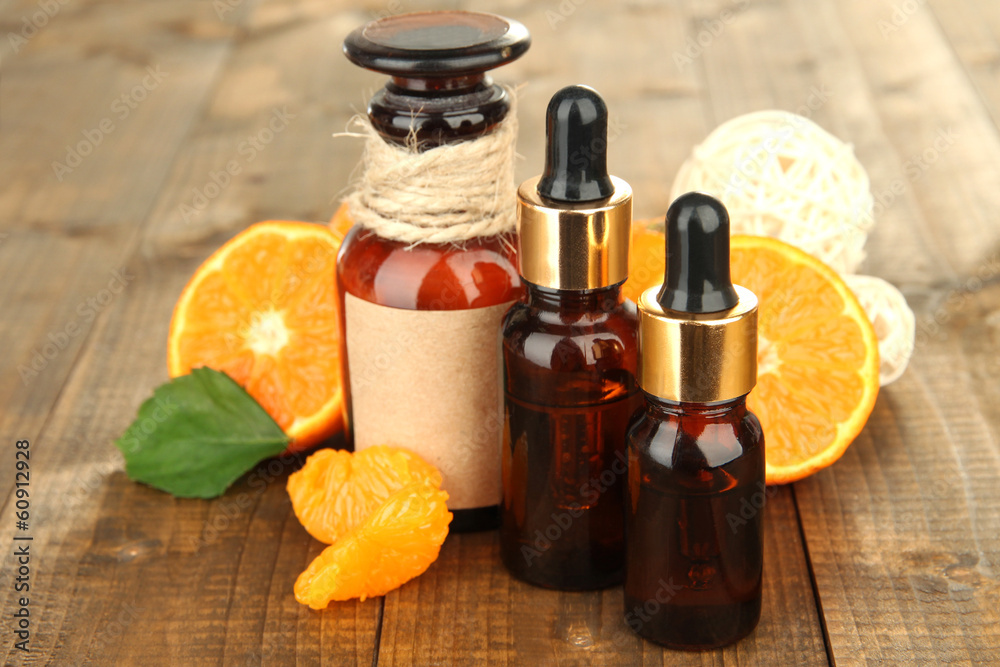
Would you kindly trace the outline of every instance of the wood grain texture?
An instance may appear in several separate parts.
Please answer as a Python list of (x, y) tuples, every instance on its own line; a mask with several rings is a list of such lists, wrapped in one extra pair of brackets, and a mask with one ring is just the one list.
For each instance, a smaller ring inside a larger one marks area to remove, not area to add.
[(994, 125), (1000, 121), (1000, 84), (996, 76), (997, 67), (1000, 62), (1000, 7), (995, 3), (985, 3), (966, 0), (954, 0), (946, 2), (928, 2), (929, 9), (959, 61), (981, 97)]
[[(4, 352), (0, 357), (0, 400), (6, 409), (0, 415), (0, 431), (9, 437), (36, 437), (95, 325), (119, 305), (118, 293), (137, 288), (133, 279), (115, 277), (134, 251), (144, 220), (157, 197), (177, 151), (212, 88), (236, 28), (223, 24), (193, 36), (184, 31), (209, 22), (195, 3), (146, 3), (133, 3), (114, 14), (114, 22), (102, 8), (69, 2), (16, 53), (4, 53), (0, 92), (0, 293), (5, 308), (0, 329)], [(12, 3), (4, 11), (3, 47), (9, 49), (8, 33), (20, 34), (23, 19), (40, 10), (35, 3)], [(13, 478), (10, 456), (0, 458), (0, 488), (6, 498)], [(79, 164), (67, 157), (70, 151), (79, 156)], [(54, 162), (68, 166), (69, 172), (53, 166)]]
[[(294, 602), (291, 584), (321, 548), (295, 520), (283, 485), (292, 465), (264, 463), (215, 501), (179, 500), (126, 480), (114, 441), (154, 386), (165, 380), (164, 349), (171, 308), (190, 273), (221, 243), (255, 221), (268, 218), (328, 220), (361, 153), (354, 139), (332, 139), (383, 80), (350, 65), (339, 51), (347, 31), (376, 15), (473, 3), (226, 0), (222, 9), (198, 2), (68, 2), (16, 53), (8, 39), (40, 5), (19, 0), (0, 5), (0, 341), (0, 435), (32, 439), (32, 652), (24, 657), (3, 642), (4, 664), (279, 665), (395, 665), (1000, 665), (1000, 220), (997, 46), (1000, 16), (988, 0), (900, 2), (770, 0), (529, 2), (500, 0), (489, 9), (522, 20), (535, 36), (531, 51), (496, 77), (521, 84), (518, 179), (535, 175), (542, 165), (543, 113), (549, 95), (565, 84), (587, 82), (604, 94), (611, 112), (610, 167), (634, 186), (636, 218), (662, 216), (677, 167), (715, 125), (739, 114), (774, 107), (803, 112), (855, 147), (882, 202), (862, 270), (898, 283), (917, 311), (918, 347), (911, 369), (883, 392), (865, 432), (834, 467), (775, 494), (767, 508), (764, 612), (756, 633), (732, 648), (701, 654), (670, 653), (634, 637), (621, 619), (621, 590), (558, 594), (514, 581), (499, 564), (495, 534), (452, 535), (428, 573), (382, 599), (338, 604), (316, 613)], [(0, 454), (0, 545), (10, 545), (14, 533), (11, 456)], [(52, 167), (107, 117), (115, 126), (61, 182)], [(72, 322), (79, 326), (39, 372), (23, 381), (18, 371)], [(112, 105), (159, 66), (167, 75), (125, 114)], [(14, 609), (11, 548), (0, 561), (0, 610)], [(130, 277), (126, 288), (93, 306), (119, 267)], [(217, 175), (234, 161), (240, 172), (218, 189)]]
[[(872, 94), (872, 100), (883, 130), (900, 164), (893, 180), (900, 179), (927, 224), (924, 232), (929, 243), (923, 252), (912, 257), (936, 279), (954, 279), (975, 271), (986, 255), (998, 248), (996, 211), (1000, 203), (1000, 190), (996, 189), (995, 158), (1000, 151), (1000, 137), (988, 112), (930, 11), (921, 8), (906, 16), (896, 32), (886, 32), (884, 22), (893, 15), (892, 2), (828, 3), (831, 20), (845, 27), (846, 43), (852, 47)], [(908, 219), (895, 218), (896, 206), (890, 206), (879, 227), (905, 231)], [(880, 184), (873, 185), (874, 192), (881, 192)], [(882, 241), (873, 237), (873, 245)]]
[[(864, 270), (898, 282), (916, 306), (920, 332), (914, 364), (902, 381), (884, 390), (865, 431), (838, 465), (794, 486), (801, 520), (835, 664), (994, 664), (1000, 644), (996, 589), (997, 487), (997, 453), (995, 396), (996, 374), (976, 390), (970, 369), (996, 367), (996, 345), (948, 346), (944, 339), (960, 336), (955, 309), (965, 310), (980, 337), (989, 333), (988, 310), (975, 307), (996, 275), (996, 248), (1000, 232), (994, 213), (996, 188), (985, 188), (985, 180), (996, 178), (997, 130), (927, 9), (894, 16), (900, 3), (775, 3), (751, 7), (703, 57), (712, 106), (721, 120), (758, 108), (776, 107), (795, 110), (817, 89), (828, 98), (807, 114), (853, 144), (871, 174), (873, 191), (880, 203)], [(775, 46), (750, 57), (764, 38)], [(976, 399), (985, 392), (994, 403), (985, 407)], [(959, 221), (945, 211), (964, 211)], [(777, 24), (793, 27), (775, 34)]]
[[(19, 420), (17, 436), (35, 441), (33, 503), (36, 559), (32, 599), (33, 647), (24, 664), (285, 664), (289, 658), (340, 664), (371, 664), (381, 600), (343, 605), (322, 615), (308, 610), (290, 596), (295, 577), (321, 549), (295, 521), (283, 486), (287, 470), (258, 469), (216, 502), (182, 501), (125, 480), (113, 441), (131, 421), (139, 404), (166, 376), (163, 355), (172, 304), (195, 266), (228, 237), (261, 217), (328, 218), (336, 206), (331, 183), (346, 183), (358, 153), (329, 138), (354, 112), (355, 99), (329, 99), (329, 91), (346, 80), (358, 91), (353, 69), (344, 61), (342, 70), (299, 67), (300, 57), (340, 64), (339, 42), (343, 33), (367, 17), (327, 7), (324, 14), (305, 17), (265, 7), (245, 17), (253, 25), (232, 48), (236, 31), (211, 11), (198, 22), (185, 7), (174, 17), (197, 50), (202, 33), (228, 35), (218, 58), (226, 57), (226, 74), (216, 80), (209, 60), (196, 53), (190, 71), (170, 74), (203, 87), (149, 98), (138, 108), (150, 114), (147, 152), (135, 136), (120, 149), (120, 160), (95, 165), (94, 186), (107, 210), (108, 237), (81, 242), (83, 258), (59, 252), (58, 240), (38, 247), (54, 249), (47, 262), (34, 261), (30, 282), (7, 281), (6, 285), (45, 287), (45, 298), (62, 298), (70, 310), (94, 288), (71, 273), (69, 283), (53, 267), (102, 270), (103, 257), (119, 257), (132, 281), (97, 318), (73, 355), (66, 353), (62, 383), (48, 388), (33, 433), (28, 420)], [(238, 160), (242, 172), (201, 208), (193, 199), (230, 160)], [(131, 170), (150, 193), (131, 213), (114, 209), (115, 196), (136, 197), (120, 169)], [(136, 25), (128, 40), (150, 39), (170, 19), (138, 10), (153, 26)], [(172, 136), (160, 137), (155, 125), (184, 108), (186, 124)], [(9, 545), (13, 527), (12, 503), (6, 504), (0, 536)], [(9, 238), (32, 234), (32, 221), (16, 217)], [(13, 589), (3, 586), (3, 609), (13, 608)], [(23, 662), (7, 641), (2, 650), (6, 660)], [(146, 159), (156, 163), (158, 178), (142, 172)], [(37, 293), (18, 297), (26, 304), (45, 302)], [(31, 330), (11, 331), (10, 337), (31, 339)], [(260, 150), (243, 147), (250, 137), (258, 138)], [(197, 207), (185, 221), (181, 204)], [(106, 138), (127, 137), (124, 126)], [(76, 119), (59, 130), (74, 131)], [(18, 379), (9, 368), (4, 380)], [(51, 224), (60, 230), (57, 211)], [(14, 476), (4, 475), (6, 489)]]
[(501, 565), (496, 533), (449, 536), (438, 561), (422, 577), (387, 596), (379, 656), (379, 665), (452, 665), (460, 655), (468, 664), (644, 667), (674, 665), (707, 666), (716, 664), (813, 666), (828, 665), (790, 490), (776, 488), (765, 513), (765, 591), (761, 623), (753, 634), (738, 645), (707, 653), (670, 652), (636, 637), (625, 622), (621, 587), (595, 592), (564, 592), (543, 590), (512, 578)]
[[(984, 394), (995, 401), (996, 373), (980, 387), (988, 368), (996, 369), (997, 348), (960, 342), (989, 333), (990, 285), (997, 275), (996, 252), (1000, 234), (996, 211), (995, 165), (1000, 157), (997, 129), (928, 8), (901, 14), (890, 3), (828, 3), (830, 24), (842, 26), (871, 90), (871, 100), (898, 166), (885, 165), (891, 183), (904, 183), (906, 203), (918, 210), (927, 245), (906, 258), (928, 270), (922, 280), (903, 283), (917, 310), (918, 344), (909, 372), (897, 383), (884, 390), (866, 429), (839, 465), (795, 486), (801, 518), (836, 664), (995, 664), (1000, 658), (1000, 611), (997, 604), (1000, 520), (1000, 492), (995, 482), (1000, 472), (995, 407), (979, 400)], [(901, 233), (907, 226), (894, 218), (902, 209), (891, 207), (879, 224)]]

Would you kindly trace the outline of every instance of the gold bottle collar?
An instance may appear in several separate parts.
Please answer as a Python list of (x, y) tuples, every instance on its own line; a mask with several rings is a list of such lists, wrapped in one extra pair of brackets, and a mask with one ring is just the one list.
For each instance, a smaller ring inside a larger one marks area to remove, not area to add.
[(628, 257), (631, 240), (632, 194), (630, 185), (613, 175), (614, 193), (606, 199), (576, 204), (557, 203), (542, 198), (537, 191), (538, 177), (527, 180), (518, 189), (519, 270), (523, 280), (539, 286), (565, 290), (580, 290), (595, 289), (620, 283), (628, 278)]
[(661, 286), (650, 288), (641, 295), (638, 303), (639, 317), (638, 343), (639, 347), (638, 383), (645, 392), (668, 401), (706, 403), (731, 400), (749, 393), (756, 384), (757, 356), (757, 297), (750, 291), (736, 284), (739, 301), (733, 308), (715, 313), (697, 314), (664, 311), (655, 300)]

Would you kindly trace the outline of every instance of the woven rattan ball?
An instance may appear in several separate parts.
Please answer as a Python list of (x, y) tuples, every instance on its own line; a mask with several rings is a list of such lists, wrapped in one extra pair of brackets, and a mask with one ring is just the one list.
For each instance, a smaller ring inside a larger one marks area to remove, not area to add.
[(878, 341), (880, 364), (880, 385), (884, 386), (896, 380), (903, 374), (914, 351), (915, 337), (915, 317), (901, 292), (894, 286), (879, 277), (861, 275), (843, 276), (846, 283), (856, 296), (874, 327)]
[(814, 255), (840, 273), (856, 296), (873, 324), (879, 343), (881, 386), (900, 378), (913, 352), (915, 333), (914, 315), (899, 290), (880, 278), (854, 274), (864, 257), (863, 247), (874, 220), (869, 178), (849, 146), (804, 117), (777, 109), (747, 114), (724, 123), (695, 148), (690, 158), (683, 164), (673, 184), (672, 199), (695, 189), (717, 196), (729, 210), (732, 232), (779, 238)]
[(740, 116), (721, 125), (696, 147), (677, 175), (672, 188), (672, 199), (692, 190), (707, 192), (719, 198), (729, 210), (733, 232), (775, 237), (800, 247), (823, 261), (840, 273), (854, 273), (864, 257), (863, 247), (873, 220), (872, 213), (873, 203), (868, 176), (854, 155), (852, 147), (838, 139), (807, 118), (786, 111), (768, 110)]

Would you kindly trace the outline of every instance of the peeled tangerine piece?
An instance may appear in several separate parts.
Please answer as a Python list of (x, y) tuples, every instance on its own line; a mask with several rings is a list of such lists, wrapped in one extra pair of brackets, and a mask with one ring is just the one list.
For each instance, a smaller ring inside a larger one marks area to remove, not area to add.
[(402, 448), (379, 445), (355, 453), (325, 448), (311, 455), (301, 469), (288, 477), (287, 488), (295, 515), (313, 538), (330, 545), (359, 525), (383, 504), (392, 493), (412, 483), (420, 481), (440, 489), (442, 481), (441, 473), (432, 465), (413, 452)]
[(452, 515), (447, 509), (448, 494), (425, 482), (415, 482), (394, 492), (366, 520), (323, 551), (298, 578), (294, 587), (296, 599), (314, 609), (323, 609), (331, 602), (359, 598), (362, 602), (369, 597), (382, 596), (425, 572), (436, 559), (447, 534)]

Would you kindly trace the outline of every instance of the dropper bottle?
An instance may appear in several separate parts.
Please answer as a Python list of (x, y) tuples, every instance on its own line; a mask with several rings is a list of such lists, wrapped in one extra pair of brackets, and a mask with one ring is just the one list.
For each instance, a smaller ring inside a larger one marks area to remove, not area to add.
[(558, 91), (549, 102), (546, 119), (547, 150), (544, 174), (523, 183), (518, 190), (519, 270), (527, 294), (506, 313), (502, 329), (502, 356), (505, 414), (502, 456), (501, 554), (506, 567), (516, 576), (538, 586), (567, 590), (596, 589), (620, 583), (623, 575), (623, 490), (626, 473), (624, 447), (628, 419), (642, 403), (635, 383), (637, 318), (635, 304), (622, 298), (620, 287), (627, 278), (631, 220), (631, 190), (627, 183), (607, 173), (606, 158), (608, 112), (603, 100), (591, 87), (571, 86)]
[(674, 649), (703, 650), (731, 644), (754, 630), (760, 616), (763, 550), (764, 439), (759, 420), (746, 407), (746, 397), (756, 383), (757, 298), (751, 291), (731, 283), (729, 264), (729, 220), (724, 205), (706, 194), (687, 193), (671, 204), (666, 217), (666, 266), (663, 284), (645, 291), (639, 299), (639, 383), (646, 400), (645, 410), (628, 431), (628, 486), (626, 494), (627, 563), (624, 589), (626, 622), (638, 635)]

